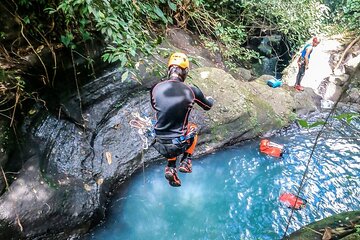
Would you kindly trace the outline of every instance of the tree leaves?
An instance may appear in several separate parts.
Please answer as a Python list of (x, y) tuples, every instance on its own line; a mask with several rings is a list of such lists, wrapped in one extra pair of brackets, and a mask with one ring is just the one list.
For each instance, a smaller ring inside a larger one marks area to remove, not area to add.
[(129, 71), (125, 71), (122, 75), (121, 77), (121, 81), (123, 82), (128, 79), (129, 73)]
[(325, 123), (325, 121), (320, 120), (310, 124), (309, 122), (303, 119), (299, 119), (297, 120), (300, 126), (304, 128), (312, 128), (322, 125), (326, 124)]
[[(302, 119), (297, 119), (298, 124), (302, 127), (307, 129), (314, 128), (318, 126), (325, 125), (326, 122), (322, 120), (319, 120), (312, 123), (310, 123), (306, 120)], [(358, 113), (353, 113), (349, 112), (351, 113), (343, 113), (339, 115), (333, 117), (333, 119), (341, 120), (345, 120), (347, 124), (350, 124), (351, 121), (356, 118), (360, 117), (360, 114)]]
[(73, 34), (70, 32), (66, 32), (66, 35), (62, 35), (61, 37), (61, 41), (65, 46), (66, 47), (70, 47), (74, 38)]
[(177, 5), (173, 3), (170, 1), (168, 1), (168, 5), (171, 10), (175, 12), (177, 11)]
[(160, 17), (164, 23), (167, 23), (168, 21), (163, 12), (158, 6), (155, 6), (153, 10), (156, 14), (156, 15)]
[(90, 40), (94, 35), (94, 26), (97, 33), (101, 33), (107, 45), (106, 50), (102, 56), (102, 60), (112, 63), (119, 62), (121, 67), (127, 67), (131, 66), (134, 59), (139, 53), (146, 55), (151, 54), (155, 46), (150, 44), (152, 35), (146, 31), (147, 26), (158, 20), (165, 24), (172, 23), (172, 17), (165, 15), (166, 10), (176, 11), (177, 7), (176, 4), (169, 0), (137, 1), (113, 0), (115, 1), (66, 0), (61, 0), (56, 10), (48, 9), (48, 14), (64, 14), (69, 31), (61, 37), (62, 43), (67, 47), (73, 47), (72, 42), (78, 42), (79, 38), (84, 42)]
[(360, 114), (358, 113), (344, 113), (339, 115), (338, 115), (334, 117), (335, 119), (342, 120), (342, 119), (347, 120), (345, 121), (349, 124), (353, 119), (360, 117)]

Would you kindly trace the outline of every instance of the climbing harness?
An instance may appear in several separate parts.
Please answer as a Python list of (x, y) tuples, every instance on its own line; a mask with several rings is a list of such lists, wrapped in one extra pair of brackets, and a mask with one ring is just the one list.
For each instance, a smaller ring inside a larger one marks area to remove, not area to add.
[(182, 144), (191, 139), (194, 138), (194, 137), (196, 133), (195, 131), (189, 131), (191, 132), (185, 135), (185, 136), (183, 135), (177, 138), (172, 139), (171, 142), (174, 144)]
[(154, 128), (154, 121), (152, 120), (148, 117), (147, 116), (141, 117), (139, 113), (137, 112), (133, 112), (132, 115), (135, 118), (129, 121), (129, 123), (131, 127), (136, 128), (138, 129), (138, 133), (140, 137), (143, 142), (143, 149), (146, 150), (152, 144), (149, 144), (150, 140), (151, 140), (155, 137)]
[[(178, 137), (166, 138), (159, 137), (159, 136), (155, 137), (155, 139), (153, 143), (153, 147), (164, 157), (168, 159), (171, 159), (176, 157), (182, 154), (188, 149), (192, 146), (192, 148), (191, 149), (195, 148), (192, 145), (196, 138), (197, 140), (197, 127), (194, 123), (189, 123), (188, 126), (187, 132), (182, 134)], [(191, 154), (192, 154), (193, 150), (192, 150)]]

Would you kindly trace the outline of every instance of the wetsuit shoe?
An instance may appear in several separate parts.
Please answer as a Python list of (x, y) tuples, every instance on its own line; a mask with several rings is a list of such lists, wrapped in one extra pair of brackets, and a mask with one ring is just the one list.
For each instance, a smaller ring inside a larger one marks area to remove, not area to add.
[(297, 91), (303, 91), (304, 90), (302, 86), (298, 85), (296, 85), (295, 88)]
[(189, 158), (186, 159), (180, 162), (179, 171), (185, 173), (191, 173), (192, 171), (192, 160)]
[(170, 185), (174, 187), (178, 187), (181, 186), (181, 182), (177, 175), (177, 172), (175, 168), (171, 167), (165, 167), (165, 177), (169, 182)]

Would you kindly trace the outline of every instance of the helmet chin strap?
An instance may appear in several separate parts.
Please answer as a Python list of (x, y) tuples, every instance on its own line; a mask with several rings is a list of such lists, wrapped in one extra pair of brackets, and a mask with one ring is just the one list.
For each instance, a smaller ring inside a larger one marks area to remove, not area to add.
[(188, 70), (189, 69), (186, 69), (184, 70), (178, 67), (173, 66), (169, 68), (168, 73), (168, 77), (169, 79), (173, 79), (175, 78), (183, 82), (184, 82), (187, 76)]
[(178, 79), (183, 82), (184, 82), (186, 77), (182, 77), (181, 75), (176, 73), (172, 73), (169, 77), (169, 79), (179, 78)]

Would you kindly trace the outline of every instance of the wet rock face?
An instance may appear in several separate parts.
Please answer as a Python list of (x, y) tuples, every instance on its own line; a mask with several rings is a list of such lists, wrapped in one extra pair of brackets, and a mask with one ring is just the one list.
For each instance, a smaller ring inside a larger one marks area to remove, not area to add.
[[(64, 104), (68, 113), (61, 118), (42, 111), (25, 130), (27, 143), (22, 151), (25, 164), (8, 190), (0, 197), (0, 239), (10, 239), (17, 235), (22, 237), (31, 238), (42, 236), (53, 236), (48, 239), (65, 239), (70, 235), (86, 232), (93, 222), (102, 218), (104, 214), (104, 206), (106, 202), (106, 195), (111, 188), (119, 184), (137, 168), (136, 163), (140, 162), (140, 154), (141, 144), (135, 141), (137, 134), (128, 125), (128, 119), (135, 104), (141, 103), (136, 101), (129, 101), (130, 95), (139, 91), (139, 85), (135, 83), (122, 83), (119, 79), (119, 74), (112, 74), (82, 88), (84, 92), (82, 96), (83, 107), (81, 110), (84, 117), (82, 124), (74, 117), (79, 109), (68, 107), (72, 104)], [(112, 152), (112, 161), (105, 160), (104, 152)], [(67, 102), (72, 102), (74, 96)], [(56, 237), (51, 235), (57, 233)]]

